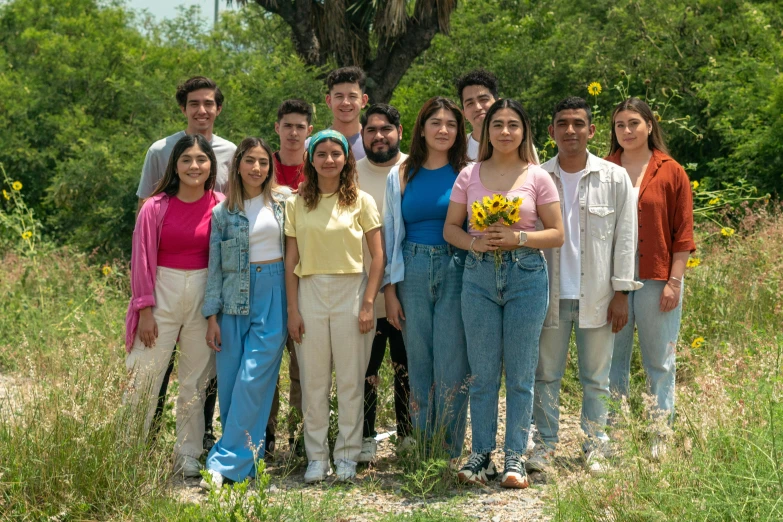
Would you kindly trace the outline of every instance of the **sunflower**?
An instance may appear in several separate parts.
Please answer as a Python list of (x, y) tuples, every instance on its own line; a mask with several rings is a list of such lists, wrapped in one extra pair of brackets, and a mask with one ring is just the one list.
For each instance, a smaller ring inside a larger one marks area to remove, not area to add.
[(480, 206), (478, 208), (474, 208), (473, 211), (473, 220), (486, 220), (487, 216), (487, 214), (484, 208)]
[(509, 224), (513, 224), (519, 221), (520, 216), (520, 212), (519, 207), (513, 207), (507, 212)]
[(593, 96), (597, 96), (598, 95), (602, 92), (602, 88), (600, 83), (596, 82), (593, 82), (588, 85), (588, 93)]
[(30, 231), (24, 231), (21, 235), (22, 239), (25, 240), (29, 240), (32, 236), (32, 232)]
[(486, 221), (483, 219), (478, 218), (474, 218), (473, 222), (472, 220), (472, 225), (475, 230), (480, 231), (484, 231), (487, 227)]
[(11, 185), (12, 189), (16, 191), (20, 191), (21, 190), (23, 186), (21, 182), (17, 181), (14, 181)]
[(482, 202), (485, 207), (489, 207), (493, 199), (488, 196), (484, 196), (482, 200)]
[(485, 204), (491, 214), (499, 213), (504, 207), (506, 203), (506, 199), (501, 195), (495, 194), (490, 201), (489, 204)]

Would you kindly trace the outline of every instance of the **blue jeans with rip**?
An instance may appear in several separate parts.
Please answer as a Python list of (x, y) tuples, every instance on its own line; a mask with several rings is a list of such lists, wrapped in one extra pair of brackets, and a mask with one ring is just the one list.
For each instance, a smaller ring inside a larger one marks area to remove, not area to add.
[(629, 312), (628, 323), (616, 336), (610, 374), (610, 390), (614, 396), (629, 396), (630, 370), (634, 336), (634, 324), (637, 329), (642, 359), (650, 394), (656, 397), (658, 410), (668, 414), (670, 422), (674, 414), (676, 365), (675, 354), (680, 327), (682, 308), (682, 291), (677, 307), (669, 312), (660, 312), (660, 296), (667, 281), (643, 280), (644, 286), (640, 289), (630, 293), (628, 299)]
[(507, 454), (523, 455), (526, 451), (533, 404), (533, 395), (539, 348), (539, 339), (548, 308), (548, 278), (545, 260), (540, 250), (523, 247), (501, 253), (501, 263), (496, 266), (494, 253), (468, 253), (465, 264), (462, 295), (462, 314), (465, 325), (471, 374), (469, 391), (472, 432), (472, 452), (487, 453), (495, 449), (496, 441), (499, 393), (503, 368), (506, 376), (506, 428), (504, 450)]
[(401, 324), (407, 353), (410, 390), (410, 412), (413, 429), (425, 434), (428, 439), (443, 429), (448, 453), (452, 459), (462, 454), (466, 425), (468, 364), (465, 334), (461, 311), (462, 278), (465, 252), (448, 245), (434, 246), (403, 242), (403, 253), (405, 271), (404, 280), (397, 284), (398, 295), (406, 320)]
[(609, 374), (615, 337), (610, 323), (598, 328), (580, 328), (579, 323), (579, 301), (575, 299), (562, 299), (552, 306), (559, 306), (559, 328), (543, 329), (540, 340), (540, 348), (535, 388), (534, 417), (538, 433), (538, 440), (553, 450), (559, 440), (559, 398), (562, 379), (565, 371), (572, 329), (575, 330), (578, 360), (579, 377), (583, 392), (581, 416), (581, 428), (589, 439), (586, 447), (609, 442), (605, 431), (609, 393)]

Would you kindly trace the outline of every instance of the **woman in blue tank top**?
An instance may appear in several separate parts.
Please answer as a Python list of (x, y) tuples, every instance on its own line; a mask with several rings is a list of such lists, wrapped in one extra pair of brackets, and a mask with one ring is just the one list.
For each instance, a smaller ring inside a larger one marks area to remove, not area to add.
[(447, 244), (442, 235), (452, 188), (457, 175), (467, 163), (464, 118), (460, 110), (452, 101), (442, 97), (435, 97), (426, 102), (420, 111), (414, 128), (409, 157), (400, 166), (392, 168), (387, 179), (384, 236), (388, 257), (384, 280), (388, 322), (402, 331), (407, 351), (410, 388), (410, 409), (413, 428), (429, 442), (435, 434), (442, 433), (454, 467), (461, 453), (465, 434), (468, 364), (460, 298), (465, 252)]

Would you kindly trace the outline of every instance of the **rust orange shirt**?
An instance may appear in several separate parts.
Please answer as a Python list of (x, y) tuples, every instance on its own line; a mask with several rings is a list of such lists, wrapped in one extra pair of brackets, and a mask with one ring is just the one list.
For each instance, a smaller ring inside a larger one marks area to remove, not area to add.
[[(686, 172), (673, 158), (655, 148), (643, 177), (637, 202), (638, 222), (638, 231), (639, 279), (665, 280), (669, 279), (674, 252), (695, 251), (696, 247), (693, 237), (693, 202), (691, 186)], [(621, 151), (605, 158), (605, 159), (621, 166)]]

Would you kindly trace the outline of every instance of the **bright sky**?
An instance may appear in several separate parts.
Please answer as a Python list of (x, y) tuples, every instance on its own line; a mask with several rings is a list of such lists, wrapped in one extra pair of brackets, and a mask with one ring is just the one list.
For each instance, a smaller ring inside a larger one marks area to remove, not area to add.
[[(139, 10), (146, 9), (159, 20), (166, 18), (174, 18), (177, 13), (177, 7), (182, 5), (187, 6), (191, 6), (198, 5), (201, 9), (202, 17), (206, 19), (210, 27), (214, 19), (214, 12), (215, 0), (125, 0), (128, 7), (135, 10)], [(228, 7), (226, 0), (219, 0), (221, 11), (229, 9), (236, 9), (236, 2), (232, 3), (231, 7)]]

